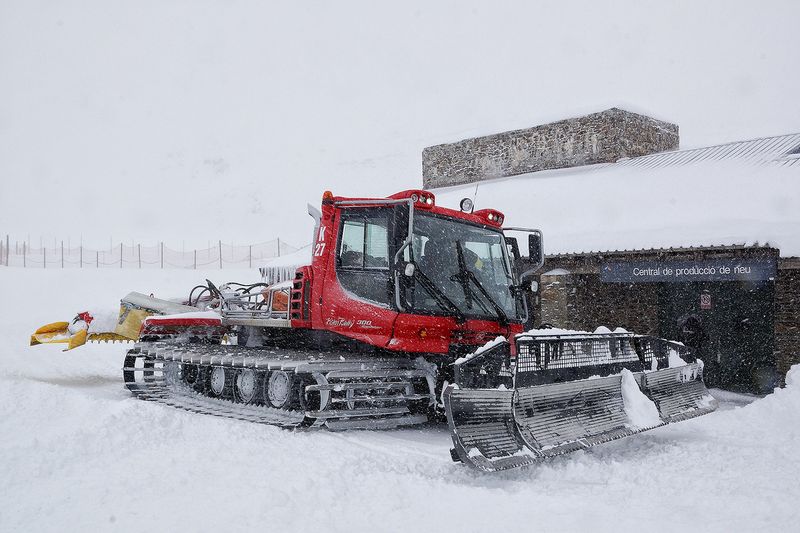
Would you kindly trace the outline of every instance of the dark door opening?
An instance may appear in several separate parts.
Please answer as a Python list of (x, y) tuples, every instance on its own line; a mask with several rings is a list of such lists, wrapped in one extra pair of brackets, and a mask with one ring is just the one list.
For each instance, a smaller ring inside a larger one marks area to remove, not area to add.
[(709, 386), (741, 392), (768, 393), (778, 384), (778, 374), (773, 350), (774, 292), (774, 282), (768, 281), (754, 282), (705, 282), (659, 283), (659, 324), (661, 336), (682, 341), (695, 350), (696, 356), (705, 362), (704, 375)]

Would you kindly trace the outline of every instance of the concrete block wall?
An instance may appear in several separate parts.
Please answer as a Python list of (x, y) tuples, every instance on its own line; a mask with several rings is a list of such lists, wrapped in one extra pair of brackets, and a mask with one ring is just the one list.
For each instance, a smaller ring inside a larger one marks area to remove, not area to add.
[(423, 150), (423, 187), (434, 188), (467, 183), (543, 170), (571, 167), (599, 163), (614, 162), (625, 157), (635, 157), (679, 148), (679, 131), (677, 125), (616, 108), (604, 111), (534, 127), (428, 147)]

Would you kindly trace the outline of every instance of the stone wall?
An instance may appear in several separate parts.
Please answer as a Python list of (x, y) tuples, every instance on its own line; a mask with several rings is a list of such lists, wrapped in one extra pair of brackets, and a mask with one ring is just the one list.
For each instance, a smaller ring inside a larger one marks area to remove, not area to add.
[(611, 162), (627, 157), (635, 157), (679, 148), (678, 126), (641, 115), (613, 108), (601, 112), (521, 130), (512, 131), (424, 148), (423, 153), (423, 187), (433, 188), (467, 183), (543, 170)]
[[(723, 386), (756, 392), (765, 392), (784, 379), (789, 367), (800, 363), (800, 258), (779, 258), (779, 250), (769, 247), (748, 247), (733, 246), (726, 247), (575, 254), (547, 257), (539, 279), (539, 290), (534, 308), (534, 326), (548, 323), (561, 328), (593, 331), (597, 326), (621, 327), (633, 332), (682, 340), (676, 318), (683, 312), (699, 312), (705, 319), (707, 335), (706, 346), (711, 352), (722, 350), (725, 355), (723, 365), (734, 364), (709, 373), (709, 379), (724, 379)], [(751, 285), (741, 282), (669, 283), (603, 283), (600, 273), (604, 261), (650, 261), (732, 259), (752, 259), (775, 258), (778, 266), (776, 281)], [(688, 298), (686, 294), (697, 294), (704, 286), (716, 294), (714, 310), (699, 311), (699, 301)], [(736, 326), (737, 321), (743, 317), (747, 317), (747, 326)]]
[[(775, 347), (776, 361), (779, 372), (783, 377), (792, 365), (800, 363), (800, 268), (780, 268), (776, 282), (775, 299)], [(788, 260), (781, 263), (789, 263)]]
[(557, 275), (541, 275), (539, 279), (539, 295), (534, 313), (534, 325), (537, 327), (543, 324), (550, 324), (559, 328), (570, 328), (571, 321), (568, 312), (568, 293), (571, 289), (572, 283), (572, 275), (565, 274)]
[[(551, 256), (546, 259), (540, 278), (534, 325), (548, 323), (560, 328), (594, 331), (598, 326), (605, 326), (612, 329), (620, 327), (643, 334), (658, 334), (658, 295), (656, 284), (637, 284), (601, 283), (599, 273), (604, 254), (578, 254), (562, 256)], [(637, 253), (616, 252), (613, 259), (634, 259), (641, 255)]]
[(598, 274), (583, 274), (542, 275), (540, 279), (540, 303), (537, 324), (548, 323), (561, 328), (593, 331), (599, 326), (605, 326), (613, 329), (620, 327), (636, 333), (654, 335), (659, 335), (658, 300), (657, 286), (653, 284), (616, 284), (602, 283)]
[(570, 304), (570, 314), (574, 327), (585, 330), (591, 330), (599, 326), (605, 326), (611, 329), (621, 327), (633, 333), (659, 335), (658, 300), (657, 284), (634, 284), (602, 283), (599, 275), (579, 275), (575, 285), (575, 293)]

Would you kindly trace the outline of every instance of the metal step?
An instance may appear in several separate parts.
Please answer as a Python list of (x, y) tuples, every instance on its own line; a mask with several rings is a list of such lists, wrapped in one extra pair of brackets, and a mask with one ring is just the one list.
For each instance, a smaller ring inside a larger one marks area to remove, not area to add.
[(369, 383), (351, 382), (337, 382), (339, 383), (319, 384), (314, 384), (306, 386), (306, 391), (320, 391), (324, 390), (338, 392), (349, 390), (404, 390), (411, 385), (410, 382)]
[(330, 398), (332, 403), (366, 402), (370, 402), (374, 403), (378, 402), (395, 401), (410, 401), (423, 400), (429, 397), (428, 395), (418, 394), (413, 394), (409, 395), (385, 396), (354, 396), (351, 398)]
[(377, 417), (401, 415), (409, 413), (408, 407), (393, 407), (391, 408), (380, 408), (374, 409), (370, 408), (346, 410), (337, 410), (337, 409), (317, 411), (306, 411), (306, 417), (322, 419), (341, 418)]
[(327, 428), (334, 431), (351, 430), (357, 429), (366, 430), (387, 430), (410, 426), (423, 424), (428, 421), (427, 416), (419, 414), (415, 415), (409, 414), (403, 416), (387, 418), (373, 419), (328, 419), (325, 424)]

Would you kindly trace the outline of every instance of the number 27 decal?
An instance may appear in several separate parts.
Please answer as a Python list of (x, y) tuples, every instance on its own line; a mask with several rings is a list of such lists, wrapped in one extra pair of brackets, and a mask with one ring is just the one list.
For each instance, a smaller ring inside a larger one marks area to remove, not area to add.
[(320, 226), (318, 233), (317, 241), (315, 245), (314, 254), (315, 258), (323, 255), (325, 248), (325, 232), (326, 226)]

